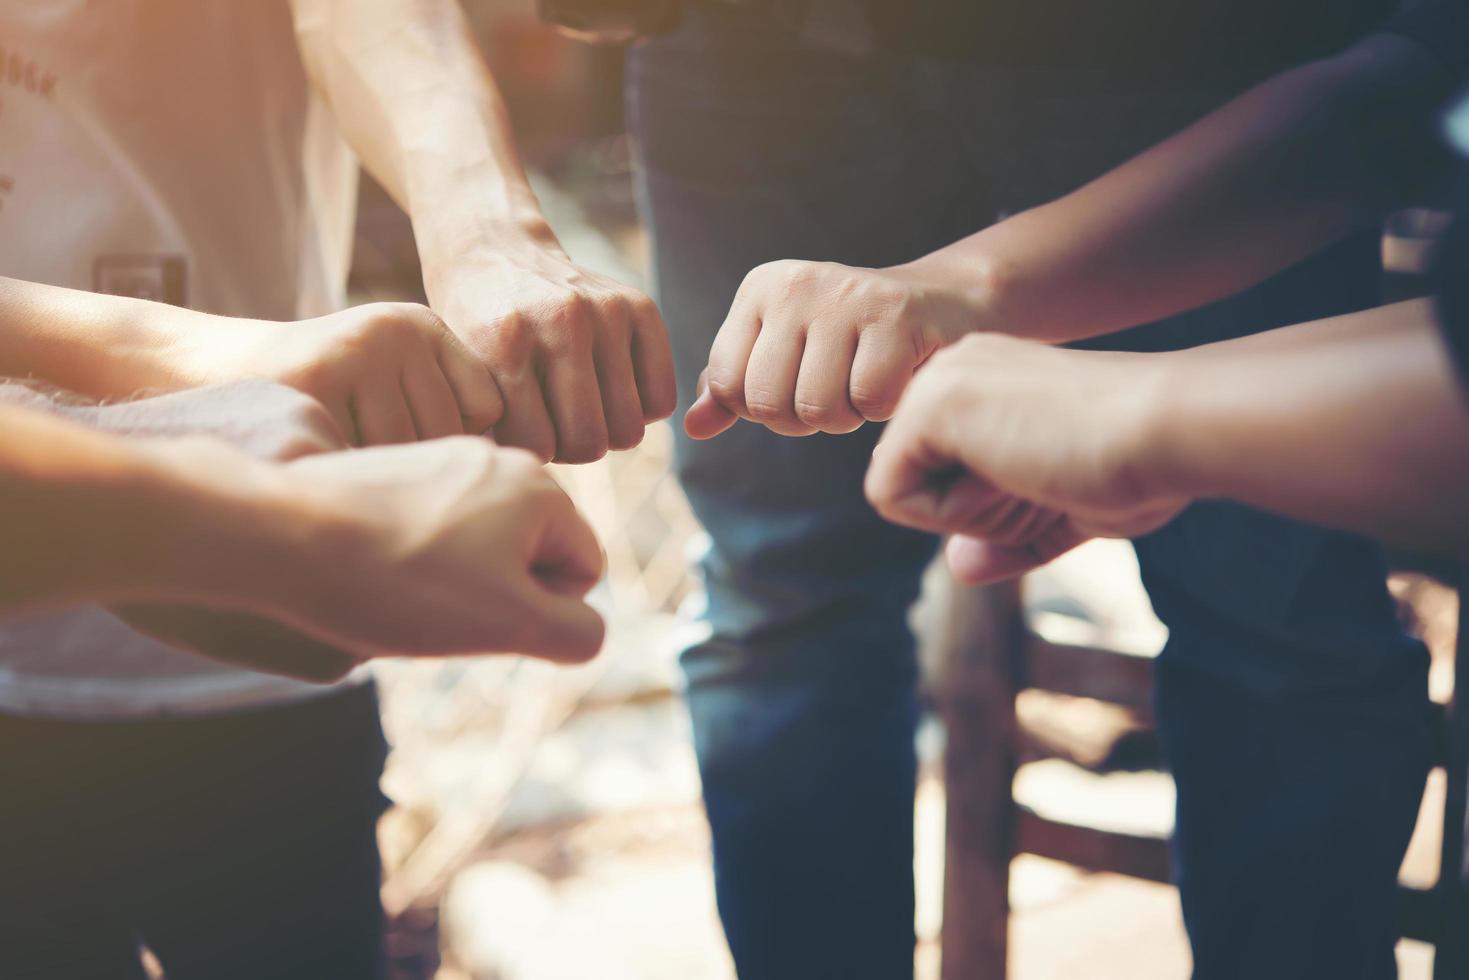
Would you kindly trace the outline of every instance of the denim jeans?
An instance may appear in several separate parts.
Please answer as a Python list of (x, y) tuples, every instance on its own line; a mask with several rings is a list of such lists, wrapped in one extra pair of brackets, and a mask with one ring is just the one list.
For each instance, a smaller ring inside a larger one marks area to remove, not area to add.
[[(882, 522), (862, 498), (862, 477), (881, 427), (869, 424), (851, 435), (786, 439), (744, 422), (710, 443), (678, 442), (678, 475), (713, 544), (702, 562), (712, 636), (684, 655), (689, 703), (713, 837), (718, 905), (741, 977), (909, 977), (913, 951), (912, 827), (917, 673), (906, 615), (936, 540)], [(1137, 546), (1148, 589), (1171, 633), (1157, 687), (1167, 755), (1180, 785), (1175, 859), (1199, 977), (1388, 977), (1392, 974), (1393, 878), (1415, 819), (1429, 752), (1424, 649), (1399, 631), (1375, 546), (1234, 506), (1201, 504)], [(789, 257), (877, 267), (906, 261), (1080, 185), (1234, 95), (1250, 80), (1124, 82), (1086, 71), (1008, 69), (812, 49), (751, 17), (696, 10), (679, 32), (633, 49), (628, 71), (629, 123), (638, 151), (640, 200), (652, 235), (654, 291), (671, 328), (684, 408), (737, 286), (754, 265)], [(1376, 242), (1363, 235), (1237, 298), (1106, 342), (1144, 349), (1184, 346), (1373, 305), (1376, 289)]]

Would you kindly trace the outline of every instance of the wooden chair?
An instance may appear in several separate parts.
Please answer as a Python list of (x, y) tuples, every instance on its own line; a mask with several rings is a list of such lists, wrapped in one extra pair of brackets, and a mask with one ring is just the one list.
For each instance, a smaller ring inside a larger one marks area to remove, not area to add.
[[(946, 657), (936, 684), (936, 697), (947, 731), (945, 770), (947, 798), (946, 867), (943, 916), (942, 973), (945, 980), (1002, 980), (1006, 975), (1010, 859), (1019, 853), (1040, 855), (1092, 870), (1112, 872), (1167, 883), (1170, 879), (1169, 847), (1164, 837), (1114, 832), (1045, 817), (1015, 802), (1012, 790), (1023, 741), (1014, 710), (1017, 693), (1033, 688), (1123, 705), (1151, 717), (1151, 659), (1114, 650), (1049, 641), (1029, 627), (1018, 583), (958, 591), (943, 622)], [(1440, 717), (1439, 761), (1449, 773), (1440, 881), (1436, 890), (1402, 889), (1401, 929), (1404, 936), (1437, 944), (1436, 980), (1469, 976), (1469, 903), (1458, 884), (1465, 814), (1465, 775), (1469, 770), (1469, 710), (1446, 711)]]

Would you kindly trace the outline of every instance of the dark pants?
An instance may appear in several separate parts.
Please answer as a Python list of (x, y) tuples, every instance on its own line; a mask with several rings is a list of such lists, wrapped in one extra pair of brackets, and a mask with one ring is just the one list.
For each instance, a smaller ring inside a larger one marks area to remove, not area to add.
[[(916, 669), (906, 615), (936, 541), (882, 522), (862, 498), (862, 477), (880, 428), (795, 440), (744, 423), (709, 444), (680, 439), (676, 465), (712, 546), (702, 562), (712, 636), (685, 654), (688, 696), (713, 837), (719, 907), (740, 974), (747, 979), (909, 976), (913, 953), (912, 824)], [(1424, 650), (1397, 630), (1378, 551), (1367, 543), (1219, 504), (1197, 507), (1138, 547), (1149, 591), (1172, 634), (1158, 687), (1168, 753), (1180, 787), (1177, 868), (1200, 978), (1391, 977), (1391, 881), (1415, 818), (1428, 756)], [(1194, 119), (1241, 89), (1244, 80), (1122, 82), (1094, 72), (989, 69), (875, 55), (859, 59), (807, 47), (751, 18), (696, 10), (678, 34), (635, 48), (629, 63), (629, 120), (639, 155), (639, 191), (652, 237), (654, 288), (672, 331), (684, 407), (738, 284), (754, 265), (788, 257), (879, 267), (909, 260), (1018, 210), (1063, 194)], [(1137, 348), (1186, 345), (1372, 305), (1376, 286), (1375, 244), (1367, 235), (1234, 300), (1121, 339)]]
[(378, 787), (385, 751), (374, 688), (366, 686), (284, 707), (206, 718), (117, 723), (74, 723), (0, 717), (0, 975), (10, 980), (123, 980), (141, 977), (139, 943), (153, 949), (171, 980), (372, 980), (382, 975), (382, 921), (375, 825), (386, 803)]

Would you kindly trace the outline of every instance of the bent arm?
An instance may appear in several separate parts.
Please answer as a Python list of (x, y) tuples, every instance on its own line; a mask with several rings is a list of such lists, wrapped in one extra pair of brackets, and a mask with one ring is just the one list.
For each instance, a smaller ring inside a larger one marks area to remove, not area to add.
[(507, 110), (477, 48), (467, 19), (456, 0), (292, 0), (299, 44), (308, 71), (364, 165), (411, 217), (426, 273), (494, 243), (533, 241), (546, 246), (555, 242), (531, 190), (517, 152)]
[(1149, 463), (1162, 494), (1181, 493), (1193, 498), (1222, 497), (1305, 520), (1366, 533), (1407, 545), (1469, 554), (1469, 408), (1433, 317), (1432, 302), (1422, 299), (1173, 354), (1163, 399), (1156, 408), (1157, 454)]
[(201, 321), (219, 318), (155, 302), (100, 294), (0, 277), (0, 376), (33, 378), (94, 399), (128, 398), (143, 390), (176, 390), (197, 383), (184, 365)]
[[(107, 436), (33, 410), (0, 404), (0, 591), (0, 615), (84, 601), (175, 601), (236, 606), (260, 604), (257, 557), (290, 534), (287, 509), (273, 504), (268, 468), (242, 455), (213, 447), (188, 449), (176, 442), (164, 452), (152, 445)], [(198, 465), (205, 450), (208, 463), (228, 465)]]
[(1432, 113), (1453, 91), (1453, 74), (1428, 48), (1405, 37), (1379, 33), (1339, 55), (1277, 75), (1139, 156), (1055, 202), (1026, 211), (913, 263), (912, 268), (966, 287), (980, 313), (980, 328), (1048, 342), (1073, 341), (1152, 321), (1231, 295), (1276, 273), (1349, 232), (1380, 220), (1402, 188), (1422, 179), (1438, 160)]

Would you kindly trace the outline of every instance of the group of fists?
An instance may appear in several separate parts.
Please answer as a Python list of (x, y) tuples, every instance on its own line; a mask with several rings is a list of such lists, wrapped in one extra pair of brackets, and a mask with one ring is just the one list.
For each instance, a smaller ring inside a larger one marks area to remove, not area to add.
[[(272, 619), (154, 607), (122, 611), (139, 628), (201, 651), (314, 678), (336, 677), (360, 659), (384, 653), (427, 655), (509, 650), (561, 661), (585, 660), (602, 644), (602, 622), (584, 599), (602, 572), (602, 555), (591, 529), (540, 463), (550, 460), (587, 461), (640, 442), (645, 424), (672, 414), (675, 390), (667, 335), (655, 307), (635, 291), (599, 280), (575, 284), (497, 317), (460, 317), (453, 326), (421, 305), (377, 304), (303, 322), (223, 328), (184, 353), (181, 372), (197, 390), (111, 409), (132, 414), (131, 429), (163, 435), (202, 429), (277, 463), (273, 478), (304, 519), (298, 570), (259, 602)], [(781, 262), (751, 272), (716, 340), (685, 427), (695, 438), (712, 438), (742, 418), (787, 436), (849, 432), (866, 422), (890, 421), (866, 479), (867, 497), (891, 521), (954, 537), (948, 554), (955, 573), (972, 582), (1014, 576), (1096, 535), (1132, 536), (1162, 525), (1185, 503), (1141, 478), (1135, 461), (1146, 452), (1150, 375), (1145, 358), (1072, 352), (981, 333), (962, 299), (897, 270), (864, 270), (823, 263)], [(196, 466), (228, 466), (199, 444)]]

